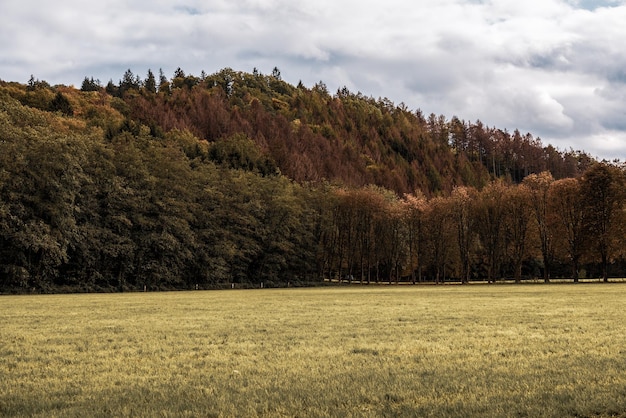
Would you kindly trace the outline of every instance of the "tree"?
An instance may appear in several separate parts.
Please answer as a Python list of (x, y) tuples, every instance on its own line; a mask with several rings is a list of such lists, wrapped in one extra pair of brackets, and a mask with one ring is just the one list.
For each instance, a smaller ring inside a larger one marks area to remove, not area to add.
[(523, 184), (528, 187), (530, 194), (530, 201), (539, 234), (540, 246), (544, 268), (543, 273), (544, 282), (549, 282), (550, 278), (550, 269), (554, 257), (553, 234), (553, 228), (552, 221), (549, 210), (549, 194), (550, 186), (554, 180), (551, 173), (545, 171), (539, 174), (531, 174), (524, 179)]
[(470, 278), (471, 268), (470, 262), (471, 246), (474, 235), (475, 221), (474, 223), (473, 198), (473, 190), (463, 187), (456, 187), (453, 191), (451, 197), (451, 205), (455, 228), (461, 268), (460, 270), (462, 283), (468, 283)]
[(147, 77), (144, 82), (144, 89), (149, 93), (155, 94), (157, 91), (156, 79), (152, 71), (149, 68), (148, 72)]
[(405, 194), (403, 201), (405, 221), (407, 234), (407, 243), (408, 247), (407, 264), (409, 268), (413, 285), (416, 281), (416, 271), (418, 281), (422, 282), (422, 275), (424, 236), (424, 215), (427, 208), (427, 201), (425, 197), (420, 191), (414, 194)]
[(555, 181), (551, 186), (549, 196), (551, 207), (562, 232), (557, 235), (565, 242), (563, 246), (569, 258), (572, 268), (572, 276), (575, 282), (578, 282), (579, 274), (579, 266), (585, 245), (590, 237), (586, 237), (585, 230), (586, 217), (585, 214), (585, 198), (582, 193), (580, 180), (573, 178), (568, 178)]
[(376, 265), (376, 279), (378, 282), (381, 266), (386, 274), (390, 284), (394, 281), (397, 283), (402, 272), (402, 261), (405, 257), (404, 244), (404, 228), (403, 215), (400, 203), (396, 194), (383, 188), (373, 186), (369, 186), (367, 190), (371, 191), (371, 208), (373, 216), (373, 227), (372, 231), (373, 235), (368, 240), (374, 244), (371, 248), (374, 250), (374, 254), (367, 254), (371, 258), (373, 255)]
[(272, 71), (272, 77), (273, 77), (278, 80), (281, 80), (281, 73), (278, 67), (274, 67)]
[(376, 235), (376, 230), (382, 217), (381, 213), (384, 209), (384, 205), (383, 196), (376, 190), (371, 188), (367, 189), (350, 191), (352, 213), (354, 217), (355, 238), (354, 239), (357, 244), (356, 249), (356, 260), (358, 264), (359, 279), (362, 283), (366, 281), (370, 283), (371, 279), (372, 269), (375, 268), (376, 274), (376, 281), (379, 281), (380, 267), (380, 259), (383, 256), (382, 251), (376, 251), (376, 247), (382, 239)]
[(394, 193), (390, 191), (388, 196), (393, 197), (387, 201), (385, 206), (386, 212), (385, 220), (388, 225), (387, 231), (388, 231), (390, 244), (389, 249), (389, 271), (390, 283), (394, 278), (397, 285), (399, 282), (404, 269), (403, 261), (406, 259), (406, 233), (401, 204)]
[(526, 185), (522, 184), (510, 187), (506, 190), (506, 194), (501, 198), (505, 201), (506, 209), (506, 234), (511, 262), (514, 273), (514, 278), (517, 284), (521, 281), (522, 269), (522, 263), (527, 254), (528, 248), (528, 234), (530, 223), (533, 213), (530, 201), (530, 191)]
[(186, 75), (184, 71), (179, 67), (178, 67), (173, 76), (172, 81), (172, 87), (176, 89), (184, 88), (191, 89), (196, 85), (200, 83), (202, 80), (190, 74)]
[(602, 275), (604, 282), (608, 281), (608, 266), (612, 259), (623, 230), (624, 205), (625, 201), (624, 184), (625, 186), (624, 174), (619, 168), (603, 163), (597, 163), (587, 170), (582, 177), (581, 193), (584, 198), (586, 228), (595, 245), (602, 265)]
[(50, 89), (51, 87), (49, 83), (44, 80), (35, 79), (35, 77), (31, 74), (30, 78), (27, 85), (27, 91), (32, 91), (40, 89)]
[(106, 93), (112, 96), (116, 97), (120, 95), (120, 91), (118, 86), (115, 85), (111, 79), (107, 84), (105, 88)]
[(229, 168), (236, 169), (242, 169), (259, 173), (264, 176), (275, 175), (278, 173), (277, 168), (273, 161), (263, 154), (255, 143), (245, 135), (237, 134), (231, 137), (218, 140), (211, 147), (209, 151), (209, 158), (219, 164), (223, 164)]
[(81, 87), (81, 91), (87, 92), (92, 91), (99, 91), (102, 87), (99, 80), (94, 80), (94, 78), (93, 77), (89, 78), (85, 77), (82, 83)]
[(248, 270), (248, 277), (261, 281), (266, 280), (276, 281), (287, 280), (296, 275), (305, 273), (305, 271), (297, 272), (290, 269), (291, 266), (299, 264), (297, 260), (302, 249), (298, 243), (307, 241), (306, 237), (308, 229), (304, 223), (304, 219), (306, 207), (297, 191), (299, 187), (283, 177), (263, 178), (248, 174), (251, 181), (257, 184), (251, 183), (251, 190), (258, 201), (255, 209), (257, 224), (254, 235), (258, 250), (251, 258)]
[(50, 104), (50, 110), (54, 112), (58, 111), (67, 116), (71, 116), (74, 112), (72, 106), (69, 101), (61, 92), (57, 92), (54, 98)]
[(479, 201), (477, 205), (477, 223), (487, 267), (487, 278), (489, 282), (493, 282), (500, 277), (502, 263), (505, 252), (505, 241), (506, 201), (502, 198), (506, 193), (506, 187), (501, 180), (496, 180), (483, 189), (480, 194)]
[(179, 67), (175, 70), (175, 71), (173, 75), (173, 79), (179, 78), (184, 79), (186, 76), (184, 71)]
[(159, 72), (159, 82), (158, 89), (159, 93), (164, 93), (169, 94), (170, 92), (170, 84), (162, 69), (160, 67)]
[(429, 256), (429, 261), (434, 275), (435, 283), (445, 282), (446, 272), (446, 267), (450, 259), (451, 253), (454, 248), (450, 243), (455, 243), (453, 227), (451, 220), (451, 206), (449, 198), (437, 197), (430, 200), (426, 213), (427, 237), (426, 245)]
[(133, 90), (138, 90), (141, 86), (141, 82), (138, 77), (134, 75), (130, 69), (127, 69), (123, 76), (123, 77), (119, 84), (119, 95), (122, 96), (128, 91)]

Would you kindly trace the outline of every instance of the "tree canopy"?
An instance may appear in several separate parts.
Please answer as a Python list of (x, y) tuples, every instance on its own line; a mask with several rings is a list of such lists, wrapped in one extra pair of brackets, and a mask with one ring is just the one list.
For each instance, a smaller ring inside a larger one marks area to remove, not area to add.
[(624, 174), (620, 165), (596, 161), (582, 151), (559, 151), (529, 135), (433, 115), (343, 89), (331, 96), (322, 81), (311, 88), (286, 84), (276, 67), (271, 75), (241, 73), (228, 68), (211, 75), (192, 76), (179, 68), (170, 80), (159, 70), (159, 81), (149, 69), (145, 81), (128, 69), (120, 81), (102, 87), (99, 81), (86, 77), (81, 88), (49, 85), (32, 77), (27, 85), (0, 81), (0, 291), (98, 291), (259, 285), (300, 284), (342, 279), (366, 282), (499, 280), (503, 278), (608, 277), (623, 272)]

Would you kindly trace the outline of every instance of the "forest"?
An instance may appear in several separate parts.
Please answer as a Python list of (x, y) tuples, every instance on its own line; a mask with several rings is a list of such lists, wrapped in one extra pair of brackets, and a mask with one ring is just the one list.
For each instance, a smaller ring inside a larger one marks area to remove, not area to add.
[(31, 77), (27, 83), (0, 81), (0, 293), (96, 292), (265, 286), (316, 285), (342, 280), (364, 283), (514, 281), (625, 277), (625, 169), (619, 161), (599, 161), (581, 150), (559, 150), (535, 137), (453, 117), (427, 115), (385, 98), (376, 99), (342, 88), (332, 95), (322, 81), (311, 87), (284, 82), (277, 67), (269, 74), (240, 72), (227, 68), (213, 74), (189, 75), (179, 68), (171, 77), (149, 70), (144, 78), (127, 69), (119, 81), (105, 84), (86, 76), (80, 88), (51, 84)]

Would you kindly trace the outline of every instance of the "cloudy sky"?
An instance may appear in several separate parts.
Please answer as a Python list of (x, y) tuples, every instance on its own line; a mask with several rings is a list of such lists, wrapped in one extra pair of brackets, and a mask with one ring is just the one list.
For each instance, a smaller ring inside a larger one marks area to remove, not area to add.
[(97, 2), (78, 0), (9, 0), (0, 2), (0, 80), (27, 82), (31, 74), (52, 84), (73, 84), (79, 87), (85, 76), (118, 82), (127, 68), (144, 77), (148, 69), (162, 69), (169, 78), (178, 66), (189, 74), (212, 73), (226, 67), (249, 72), (255, 67), (268, 74), (278, 66), (285, 81), (311, 86), (322, 79), (332, 93), (342, 86), (375, 98), (386, 97), (396, 103), (404, 102), (408, 108), (473, 121), (478, 119), (490, 126), (528, 132), (562, 150), (581, 149), (601, 158), (626, 160), (626, 0), (384, 0), (201, 0), (105, 0)]

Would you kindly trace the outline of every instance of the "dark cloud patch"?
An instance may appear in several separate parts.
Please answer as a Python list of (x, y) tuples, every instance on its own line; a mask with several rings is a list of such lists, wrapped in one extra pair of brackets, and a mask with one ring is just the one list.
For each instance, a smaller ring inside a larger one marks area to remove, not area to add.
[(626, 84), (626, 69), (620, 68), (621, 69), (616, 69), (613, 71), (609, 73), (607, 78), (611, 83), (615, 83)]
[(201, 15), (202, 13), (200, 10), (194, 7), (188, 6), (183, 6), (185, 5), (181, 6), (175, 6), (174, 9), (175, 11), (194, 16)]
[(623, 3), (619, 1), (605, 0), (568, 0), (568, 3), (577, 8), (585, 9), (586, 10), (593, 11), (599, 8), (611, 7), (615, 7)]

